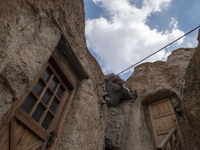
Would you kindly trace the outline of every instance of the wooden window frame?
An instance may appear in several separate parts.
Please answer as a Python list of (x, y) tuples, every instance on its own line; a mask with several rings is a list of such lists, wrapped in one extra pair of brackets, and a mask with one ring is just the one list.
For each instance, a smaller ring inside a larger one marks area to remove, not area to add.
[[(44, 141), (42, 149), (46, 149), (46, 145), (48, 144), (49, 139), (51, 139), (51, 141), (52, 145), (47, 149), (54, 149), (62, 128), (64, 121), (65, 118), (74, 94), (75, 94), (75, 86), (76, 88), (78, 83), (73, 80), (71, 80), (71, 74), (69, 74), (63, 71), (61, 66), (63, 66), (56, 59), (56, 55), (52, 54), (52, 55), (48, 61), (44, 66), (39, 73), (35, 78), (31, 84), (27, 92), (18, 100), (14, 102), (13, 103), (11, 107), (0, 121), (0, 138), (8, 128), (10, 133), (9, 140), (10, 144), (9, 146), (11, 150), (15, 150), (15, 145), (14, 143), (16, 142), (13, 137), (15, 132), (14, 131), (15, 129), (13, 128), (17, 122), (15, 122), (19, 119), (23, 121), (19, 121), (20, 123), (35, 135)], [(28, 116), (26, 112), (20, 108), (25, 99), (35, 85), (35, 84), (40, 77), (44, 71), (44, 69), (49, 62), (56, 68), (57, 72), (65, 82), (69, 89), (69, 94), (64, 103), (62, 112), (60, 113), (60, 117), (57, 117), (60, 119), (56, 119), (57, 125), (54, 132), (54, 136), (55, 136), (52, 140), (51, 136), (52, 134), (40, 126), (38, 127), (37, 121), (33, 121), (31, 127), (25, 124), (28, 124), (30, 119), (33, 119), (29, 116)], [(80, 81), (84, 79), (88, 79), (91, 77), (90, 76), (72, 48), (66, 37), (66, 36), (57, 20), (54, 20), (56, 25), (60, 29), (61, 33), (61, 38), (56, 48), (60, 52), (58, 53), (62, 53), (65, 58), (69, 63), (68, 65), (72, 68), (73, 75), (76, 79), (74, 80)]]
[[(74, 87), (73, 83), (68, 76), (62, 69), (61, 66), (54, 56), (51, 56), (49, 60), (43, 67), (33, 81), (27, 92), (23, 95), (21, 99), (14, 103), (10, 110), (7, 113), (2, 119), (0, 123), (0, 128), (2, 129), (6, 127), (14, 117), (32, 132), (42, 139), (44, 142), (42, 149), (46, 149), (46, 146), (48, 142), (49, 138), (51, 138), (50, 132), (54, 130), (54, 137), (52, 141), (51, 140), (52, 145), (48, 148), (50, 149), (54, 149), (55, 148), (55, 144), (60, 134), (61, 129), (68, 109), (71, 102), (72, 97), (74, 94)], [(30, 116), (21, 108), (21, 106), (24, 101), (33, 88), (44, 72), (49, 65), (51, 69), (52, 69), (56, 76), (63, 83), (62, 85), (69, 89), (69, 94), (65, 93), (62, 98), (63, 100), (62, 104), (57, 112), (56, 116), (53, 120), (49, 128), (46, 130), (40, 125)], [(4, 131), (2, 130), (1, 129), (0, 134), (1, 136), (1, 131)]]

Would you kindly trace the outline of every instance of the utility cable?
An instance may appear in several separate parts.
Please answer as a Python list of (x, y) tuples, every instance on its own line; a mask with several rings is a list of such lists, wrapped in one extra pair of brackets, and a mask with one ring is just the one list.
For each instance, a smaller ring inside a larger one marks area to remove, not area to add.
[(161, 48), (148, 56), (143, 59), (139, 61), (133, 65), (122, 71), (117, 74), (118, 75), (119, 75), (128, 70), (142, 62), (152, 56), (164, 49), (167, 48), (167, 47), (181, 39), (194, 31), (200, 27), (200, 25), (198, 26), (185, 34), (172, 42)]
[[(151, 54), (141, 60), (129, 67), (120, 72), (114, 76), (107, 80), (106, 81), (106, 82), (114, 78), (114, 77), (119, 75), (132, 68), (139, 64), (145, 60), (149, 58), (157, 53), (171, 45), (181, 39), (194, 31), (199, 28), (200, 28), (200, 25), (196, 27), (188, 32), (182, 36), (178, 38), (170, 43), (163, 47)], [(105, 83), (100, 83), (102, 84), (98, 84), (101, 85)]]

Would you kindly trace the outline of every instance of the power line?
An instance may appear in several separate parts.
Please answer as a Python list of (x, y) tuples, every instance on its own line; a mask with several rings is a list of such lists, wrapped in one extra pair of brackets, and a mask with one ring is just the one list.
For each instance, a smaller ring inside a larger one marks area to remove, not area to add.
[[(142, 62), (147, 59), (159, 52), (164, 49), (176, 42), (186, 36), (194, 31), (200, 27), (200, 25), (196, 27), (188, 32), (182, 36), (178, 38), (170, 43), (163, 47), (151, 54), (141, 60), (127, 68), (117, 74), (110, 78), (111, 79), (106, 80), (106, 82), (112, 79), (116, 76), (118, 76), (128, 70), (134, 67)], [(100, 85), (104, 84), (102, 83), (100, 84), (98, 85)]]
[(117, 74), (118, 75), (119, 75), (128, 70), (142, 62), (152, 56), (164, 49), (167, 48), (167, 47), (181, 39), (194, 31), (200, 27), (200, 25), (198, 26), (185, 34), (172, 42), (161, 48), (153, 53), (149, 55), (143, 59), (139, 61), (133, 65), (129, 67), (126, 69), (125, 69)]

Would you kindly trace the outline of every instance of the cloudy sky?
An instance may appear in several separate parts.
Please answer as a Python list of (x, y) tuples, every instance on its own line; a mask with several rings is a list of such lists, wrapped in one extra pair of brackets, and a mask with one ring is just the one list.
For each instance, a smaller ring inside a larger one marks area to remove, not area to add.
[[(87, 45), (90, 51), (98, 61), (104, 73), (107, 74), (112, 72), (116, 74), (137, 62), (152, 53), (186, 33), (187, 32), (199, 25), (200, 12), (199, 8), (200, 4), (200, 0), (84, 0), (86, 17), (86, 27), (85, 32), (87, 41)], [(182, 47), (197, 47), (197, 30), (185, 38), (155, 55), (147, 60), (152, 62), (157, 60), (161, 60), (165, 61), (167, 57), (174, 49)], [(133, 68), (120, 76), (125, 79), (126, 79), (133, 73)]]

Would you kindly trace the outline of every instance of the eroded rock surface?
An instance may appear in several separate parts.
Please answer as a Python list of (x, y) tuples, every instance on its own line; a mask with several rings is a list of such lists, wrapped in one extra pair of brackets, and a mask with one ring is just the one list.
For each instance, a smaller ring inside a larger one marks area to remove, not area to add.
[[(113, 150), (120, 150), (120, 147), (123, 136), (121, 136), (123, 133), (127, 123), (128, 123), (127, 116), (124, 115), (128, 115), (128, 111), (125, 110), (129, 110), (129, 106), (123, 105), (125, 101), (129, 101), (133, 102), (137, 97), (137, 93), (136, 91), (134, 92), (127, 87), (122, 79), (117, 76), (113, 74), (109, 74), (104, 76), (105, 81), (107, 94), (109, 95), (111, 101), (107, 102), (108, 107), (107, 111), (106, 130), (105, 145), (106, 143), (107, 148), (111, 148)], [(125, 107), (123, 111), (121, 108), (122, 104), (124, 108)]]
[[(138, 94), (138, 98), (132, 103), (127, 101), (125, 101), (116, 108), (109, 108), (108, 112), (110, 112), (108, 116), (107, 128), (110, 128), (110, 132), (106, 133), (109, 138), (107, 145), (115, 149), (124, 150), (137, 150), (141, 149), (146, 150), (154, 150), (155, 148), (154, 138), (152, 132), (151, 124), (148, 116), (148, 104), (153, 101), (160, 100), (166, 98), (171, 98), (174, 106), (180, 105), (180, 99), (181, 93), (184, 87), (184, 81), (185, 73), (187, 66), (193, 55), (195, 49), (189, 48), (181, 48), (174, 51), (168, 58), (166, 62), (159, 61), (152, 63), (145, 63), (140, 65), (135, 68), (134, 72), (131, 76), (125, 83), (133, 90), (137, 90)], [(180, 116), (179, 121), (183, 121)]]
[(118, 106), (121, 101), (124, 100), (132, 100), (132, 101), (136, 99), (138, 97), (133, 97), (133, 95), (136, 96), (136, 90), (135, 93), (130, 89), (126, 86), (124, 82), (120, 77), (113, 74), (107, 74), (109, 75), (105, 75), (104, 78), (106, 86), (106, 90), (110, 98), (110, 103), (109, 101), (108, 107), (113, 106)]
[[(101, 149), (104, 147), (105, 109), (106, 108), (99, 105), (99, 99), (102, 98), (104, 85), (100, 85), (97, 90), (97, 84), (104, 82), (104, 78), (101, 69), (96, 61), (87, 49), (84, 31), (85, 27), (84, 5), (83, 0), (36, 0), (0, 0), (0, 64), (0, 120), (10, 108), (13, 103), (18, 101), (27, 90), (32, 82), (43, 66), (46, 63), (59, 42), (61, 36), (61, 32), (52, 20), (53, 17), (58, 21), (71, 46), (74, 51), (89, 75), (89, 79), (81, 82), (78, 87), (75, 87), (77, 90), (67, 116), (63, 126), (63, 129), (58, 140), (58, 144), (56, 149), (60, 150), (64, 149), (79, 150)], [(98, 95), (102, 96), (99, 98)]]
[[(184, 99), (182, 105), (183, 112), (186, 120), (186, 123), (184, 127), (184, 132), (186, 145), (188, 146), (188, 150), (191, 149), (197, 150), (200, 149), (200, 120), (199, 116), (200, 112), (200, 43), (199, 44), (187, 68), (185, 86), (184, 95)], [(200, 42), (200, 30), (199, 32), (198, 41)]]

